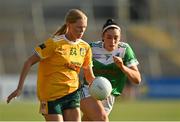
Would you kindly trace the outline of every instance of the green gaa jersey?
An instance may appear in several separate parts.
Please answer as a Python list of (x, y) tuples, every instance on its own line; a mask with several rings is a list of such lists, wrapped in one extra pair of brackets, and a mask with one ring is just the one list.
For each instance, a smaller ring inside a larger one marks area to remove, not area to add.
[(126, 82), (127, 78), (127, 77), (114, 62), (113, 57), (114, 56), (118, 56), (122, 58), (123, 60), (124, 65), (125, 65), (128, 67), (134, 66), (139, 64), (133, 51), (130, 46), (126, 43), (122, 42), (119, 43), (118, 48), (113, 51), (110, 52), (106, 50), (103, 46), (103, 42), (101, 41), (97, 41), (99, 42), (94, 42), (90, 43), (91, 49), (92, 47), (93, 59), (93, 69), (95, 76), (102, 76), (107, 78), (111, 83), (113, 88), (112, 93), (115, 96), (117, 96), (121, 94)]

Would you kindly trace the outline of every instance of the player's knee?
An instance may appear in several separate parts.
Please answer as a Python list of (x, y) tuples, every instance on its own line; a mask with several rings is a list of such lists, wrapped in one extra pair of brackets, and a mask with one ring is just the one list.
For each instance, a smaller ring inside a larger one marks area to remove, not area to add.
[(100, 117), (99, 115), (100, 119), (99, 117), (100, 121), (109, 121), (107, 113), (103, 112), (104, 113), (101, 113)]
[(101, 116), (100, 121), (108, 121), (108, 117), (106, 116)]

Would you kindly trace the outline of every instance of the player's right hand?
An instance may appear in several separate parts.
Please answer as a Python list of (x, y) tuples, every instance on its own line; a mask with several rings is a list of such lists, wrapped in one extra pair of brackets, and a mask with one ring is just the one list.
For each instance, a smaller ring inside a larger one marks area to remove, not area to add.
[(22, 90), (17, 89), (9, 95), (7, 99), (7, 103), (9, 103), (14, 97), (14, 99), (18, 97), (20, 95), (21, 91)]

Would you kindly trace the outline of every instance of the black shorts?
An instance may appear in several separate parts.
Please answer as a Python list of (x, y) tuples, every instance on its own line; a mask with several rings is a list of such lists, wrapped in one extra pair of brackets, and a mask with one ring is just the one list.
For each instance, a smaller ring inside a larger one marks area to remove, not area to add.
[(40, 107), (40, 113), (45, 114), (63, 114), (63, 110), (67, 109), (80, 107), (80, 95), (79, 90), (78, 90), (74, 92), (61, 98), (57, 99), (53, 101), (49, 101), (45, 102), (42, 101)]

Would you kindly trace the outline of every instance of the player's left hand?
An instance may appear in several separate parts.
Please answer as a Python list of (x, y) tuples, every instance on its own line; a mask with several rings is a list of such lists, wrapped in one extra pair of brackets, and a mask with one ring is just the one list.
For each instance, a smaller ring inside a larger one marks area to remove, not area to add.
[(9, 95), (7, 99), (7, 103), (8, 103), (14, 98), (15, 99), (21, 94), (21, 90), (17, 89)]

